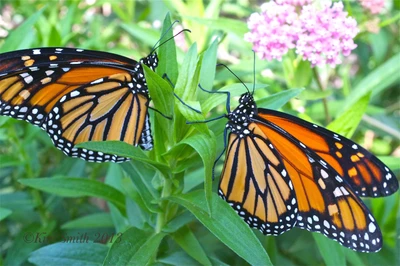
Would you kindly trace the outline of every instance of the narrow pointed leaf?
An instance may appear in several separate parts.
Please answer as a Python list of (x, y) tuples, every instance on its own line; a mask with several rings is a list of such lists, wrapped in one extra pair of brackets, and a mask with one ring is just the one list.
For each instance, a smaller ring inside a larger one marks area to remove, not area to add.
[(105, 266), (110, 265), (114, 266), (121, 265), (146, 265), (154, 255), (157, 250), (162, 239), (164, 238), (165, 234), (163, 233), (154, 234), (153, 232), (149, 232), (145, 231), (132, 227), (123, 233), (120, 238), (113, 243), (104, 261), (103, 265)]
[(249, 263), (253, 265), (272, 265), (268, 255), (257, 238), (252, 231), (229, 205), (221, 199), (215, 194), (212, 195), (212, 217), (207, 209), (206, 200), (204, 196), (204, 192), (200, 190), (183, 195), (168, 198), (186, 208), (195, 215), (198, 220), (205, 226), (221, 241)]
[(71, 265), (92, 266), (97, 265), (101, 265), (106, 255), (108, 250), (107, 246), (95, 243), (58, 243), (50, 245), (41, 248), (35, 251), (31, 254), (28, 261), (36, 265), (64, 265), (66, 266)]
[(78, 197), (89, 196), (101, 198), (106, 200), (112, 203), (121, 211), (125, 214), (125, 197), (121, 192), (110, 186), (95, 180), (84, 179), (82, 178), (60, 177), (54, 178), (43, 178), (21, 179), (18, 181), (22, 184), (43, 191), (60, 196), (67, 197)]

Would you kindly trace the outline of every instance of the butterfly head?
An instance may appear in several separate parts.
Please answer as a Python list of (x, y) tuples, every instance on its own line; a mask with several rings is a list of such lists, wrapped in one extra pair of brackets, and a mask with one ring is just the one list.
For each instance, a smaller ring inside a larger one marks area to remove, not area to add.
[(239, 104), (247, 105), (250, 106), (255, 104), (254, 98), (253, 97), (251, 93), (247, 92), (247, 93), (242, 94), (239, 100)]
[(232, 132), (239, 135), (243, 135), (243, 133), (249, 132), (247, 128), (248, 125), (251, 121), (254, 115), (257, 114), (257, 108), (253, 97), (251, 93), (245, 93), (240, 97), (239, 102), (239, 106), (228, 114), (229, 123), (228, 121), (227, 127), (229, 127)]
[(156, 52), (154, 52), (152, 53), (146, 57), (141, 59), (140, 62), (141, 63), (145, 64), (147, 66), (152, 70), (154, 71), (158, 65), (158, 57)]

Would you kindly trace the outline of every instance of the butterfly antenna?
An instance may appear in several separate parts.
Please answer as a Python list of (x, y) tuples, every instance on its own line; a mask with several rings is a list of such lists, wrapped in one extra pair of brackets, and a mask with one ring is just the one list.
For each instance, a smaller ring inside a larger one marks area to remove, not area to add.
[(255, 83), (256, 79), (255, 70), (256, 63), (255, 59), (256, 61), (255, 52), (256, 51), (252, 50), (253, 52), (253, 88), (252, 95), (254, 95), (255, 89)]
[(183, 32), (192, 32), (188, 29), (184, 29), (180, 31), (171, 37), (161, 43), (160, 43), (161, 41), (169, 31), (170, 31), (174, 24), (178, 23), (179, 21), (180, 20), (175, 20), (162, 35), (160, 38), (153, 47), (150, 53), (150, 54), (154, 53), (155, 50), (164, 44)]
[(242, 83), (248, 92), (249, 94), (250, 92), (250, 91), (243, 81), (228, 67), (224, 64), (220, 63), (221, 64), (217, 64), (217, 66), (222, 66), (224, 67), (233, 75)]
[(172, 39), (176, 38), (175, 37), (183, 32), (192, 32), (188, 29), (184, 29), (180, 31), (160, 44), (154, 48), (153, 49), (150, 54), (151, 54), (158, 48), (164, 44)]
[(151, 54), (152, 53), (158, 48), (157, 46), (160, 42), (171, 29), (172, 29), (173, 25), (179, 22), (179, 20), (175, 20), (164, 32), (159, 39), (154, 45), (152, 49), (152, 50)]

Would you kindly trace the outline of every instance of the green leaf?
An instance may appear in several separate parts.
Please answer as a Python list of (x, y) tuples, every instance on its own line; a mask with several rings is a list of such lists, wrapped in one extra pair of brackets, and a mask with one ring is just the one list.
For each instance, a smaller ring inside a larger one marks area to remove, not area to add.
[[(144, 69), (145, 76), (149, 91), (151, 97), (154, 104), (154, 108), (156, 109), (165, 115), (169, 116), (173, 116), (173, 90), (166, 80), (165, 80), (155, 73), (145, 65), (142, 65)], [(162, 117), (159, 120), (161, 128), (166, 127), (165, 131), (170, 132), (169, 130), (171, 122), (166, 118)]]
[[(218, 41), (216, 38), (213, 43), (210, 46), (205, 52), (202, 61), (201, 69), (200, 74), (200, 83), (203, 88), (207, 90), (212, 90), (213, 85), (216, 71), (217, 55)], [(199, 98), (201, 102), (210, 96), (210, 94), (202, 91), (199, 91)]]
[(323, 235), (318, 233), (314, 233), (312, 234), (322, 257), (323, 257), (325, 264), (329, 266), (346, 265), (346, 262), (342, 247), (337, 243), (329, 239)]
[(168, 222), (168, 224), (163, 227), (162, 231), (164, 232), (171, 233), (175, 232), (183, 226), (195, 220), (195, 218), (192, 213), (188, 212), (189, 211), (185, 211), (179, 215), (175, 216), (172, 220)]
[(109, 213), (95, 213), (97, 214), (92, 214), (81, 217), (74, 220), (72, 220), (66, 223), (61, 226), (62, 229), (91, 228), (98, 228), (113, 227), (113, 222)]
[(327, 128), (344, 136), (348, 138), (352, 136), (356, 129), (368, 105), (370, 98), (370, 94), (366, 94), (356, 102), (352, 106), (333, 121), (327, 126)]
[(19, 158), (14, 155), (4, 154), (2, 155), (0, 155), (0, 169), (12, 166), (16, 166), (24, 164), (23, 163)]
[[(176, 55), (176, 50), (175, 41), (172, 39), (168, 41), (166, 40), (172, 38), (173, 34), (172, 28), (170, 28), (171, 24), (171, 18), (168, 12), (164, 20), (162, 32), (163, 38), (159, 40), (162, 45), (158, 48), (159, 52), (158, 55), (159, 59), (159, 63), (156, 71), (160, 77), (164, 75), (162, 74), (167, 74), (172, 83), (175, 84), (177, 80), (178, 74), (178, 65)], [(162, 44), (164, 41), (167, 41), (166, 43)], [(170, 30), (167, 32), (165, 31)], [(185, 33), (180, 33), (183, 34)]]
[(148, 28), (144, 28), (140, 26), (139, 26), (135, 23), (122, 23), (120, 26), (132, 36), (141, 41), (142, 45), (144, 44), (149, 46), (152, 47), (159, 39), (159, 32)]
[(369, 74), (361, 80), (351, 92), (347, 98), (343, 106), (343, 110), (347, 110), (361, 98), (368, 94), (370, 92), (372, 92), (372, 98), (380, 92), (400, 82), (400, 76), (398, 73), (398, 68), (400, 60), (400, 53), (398, 53), (392, 57)]
[[(162, 265), (191, 265), (195, 266), (196, 265), (200, 265), (195, 260), (191, 258), (188, 254), (181, 250), (176, 250), (178, 251), (173, 251), (169, 253), (161, 255), (161, 256), (157, 258), (157, 262), (158, 262)], [(213, 265), (226, 266), (230, 266), (228, 265), (218, 264), (216, 263)]]
[(310, 66), (310, 62), (308, 61), (300, 60), (296, 66), (295, 65), (294, 79), (292, 83), (293, 87), (291, 88), (296, 88), (305, 87), (309, 85), (311, 81), (312, 77), (312, 70)]
[(194, 136), (187, 138), (183, 140), (172, 149), (168, 152), (173, 152), (176, 147), (177, 149), (180, 145), (185, 144), (191, 146), (199, 154), (202, 159), (204, 166), (204, 180), (205, 194), (207, 205), (208, 210), (211, 214), (212, 210), (211, 211), (212, 190), (212, 173), (214, 161), (216, 157), (216, 139), (212, 132), (209, 133), (213, 136), (210, 137), (203, 134), (194, 135)]
[(333, 89), (329, 89), (322, 91), (320, 91), (308, 89), (309, 90), (304, 90), (304, 91), (300, 96), (299, 98), (303, 100), (317, 100), (329, 97), (333, 93)]
[(27, 265), (26, 261), (30, 253), (42, 245), (48, 243), (55, 225), (56, 223), (52, 222), (45, 226), (37, 224), (31, 224), (25, 227), (16, 235), (12, 244), (7, 250), (7, 254), (4, 261), (4, 265), (13, 265), (11, 266)]
[(30, 256), (28, 260), (32, 263), (38, 265), (75, 265), (88, 266), (101, 265), (106, 255), (108, 250), (107, 246), (95, 243), (56, 243), (41, 248), (33, 252)]
[(150, 166), (160, 171), (163, 175), (168, 176), (169, 171), (170, 171), (168, 166), (164, 164), (154, 161), (147, 157), (143, 151), (137, 147), (133, 146), (121, 141), (92, 141), (90, 142), (79, 143), (76, 147), (89, 149), (90, 150), (99, 151), (110, 154), (115, 154), (119, 156), (129, 158), (145, 163)]
[(311, 81), (312, 77), (312, 71), (309, 61), (299, 60), (293, 52), (289, 50), (289, 53), (283, 57), (282, 65), (283, 67), (283, 74), (287, 83), (290, 88), (295, 88), (304, 87), (308, 86)]
[(200, 243), (199, 242), (196, 237), (190, 229), (186, 226), (180, 229), (175, 233), (172, 236), (173, 238), (181, 247), (188, 254), (196, 260), (202, 265), (212, 265)]
[(301, 88), (299, 89), (292, 89), (280, 92), (259, 100), (257, 100), (257, 107), (260, 108), (274, 109), (275, 110), (280, 108), (285, 104), (291, 99), (295, 97), (304, 91), (305, 90)]
[(183, 101), (189, 100), (193, 100), (196, 92), (198, 81), (198, 77), (195, 77), (197, 66), (198, 61), (197, 50), (197, 46), (195, 42), (190, 48), (185, 56), (185, 57), (180, 69), (178, 80), (175, 86), (175, 92)]
[(371, 46), (374, 58), (377, 62), (377, 63), (381, 63), (385, 58), (386, 57), (388, 52), (390, 51), (389, 46), (390, 41), (388, 37), (389, 37), (387, 31), (381, 30), (377, 33), (370, 33), (368, 34), (368, 38), (370, 45)]
[[(190, 48), (185, 57), (181, 67), (177, 83), (175, 87), (175, 92), (178, 97), (188, 105), (194, 108), (198, 108), (198, 103), (192, 101), (196, 99), (196, 95), (199, 78), (199, 60), (197, 54), (197, 46), (195, 42)], [(179, 141), (186, 134), (189, 127), (185, 124), (187, 120), (188, 121), (200, 121), (204, 120), (204, 117), (185, 106), (180, 103), (179, 102), (177, 106), (179, 111), (183, 116), (184, 119), (176, 113), (175, 118), (175, 128), (179, 130), (175, 131), (177, 137), (175, 138)], [(196, 128), (200, 132), (205, 134), (209, 133), (207, 126), (203, 123), (191, 125)], [(175, 100), (177, 103), (178, 99)]]
[(137, 162), (128, 162), (120, 165), (128, 174), (132, 181), (132, 183), (139, 194), (141, 198), (143, 203), (144, 203), (148, 210), (154, 213), (160, 212), (158, 205), (154, 204), (160, 197), (157, 192), (154, 188), (151, 183), (151, 178), (155, 175), (150, 170), (144, 167)]
[(4, 219), (10, 215), (11, 215), (12, 211), (9, 209), (0, 207), (0, 221), (4, 220)]
[(25, 212), (32, 211), (36, 206), (31, 194), (27, 192), (19, 191), (15, 192), (9, 193), (1, 193), (0, 196), (0, 202), (2, 207), (5, 208), (12, 210), (14, 212)]
[[(125, 197), (126, 210), (127, 210), (126, 214), (122, 214), (114, 205), (107, 202), (107, 205), (109, 209), (109, 213), (106, 213), (110, 216), (103, 219), (100, 218), (103, 223), (99, 223), (105, 225), (109, 222), (107, 220), (109, 219), (112, 225), (116, 232), (120, 232), (124, 231), (129, 227), (129, 223), (127, 218), (130, 206), (128, 205), (129, 201), (129, 198)], [(124, 174), (119, 164), (109, 164), (104, 183), (113, 187), (122, 192), (125, 196), (131, 196), (127, 192), (127, 185), (123, 182), (128, 179)], [(131, 183), (128, 184), (131, 185)]]
[(32, 15), (17, 28), (10, 32), (10, 34), (0, 48), (0, 53), (26, 48), (30, 46), (33, 40), (33, 36), (35, 35), (34, 25), (42, 15), (43, 12), (46, 6)]
[(98, 181), (80, 178), (62, 177), (57, 177), (53, 178), (41, 178), (21, 179), (17, 180), (22, 184), (43, 191), (60, 196), (65, 197), (78, 197), (89, 196), (101, 198), (106, 200), (112, 203), (123, 213), (125, 213), (125, 197), (121, 192), (110, 186), (102, 183)]
[(343, 251), (347, 261), (352, 265), (362, 266), (366, 265), (363, 261), (359, 255), (359, 253), (355, 252), (352, 250), (346, 248), (342, 248)]
[(379, 160), (381, 160), (386, 166), (394, 171), (395, 170), (400, 169), (400, 167), (399, 158), (394, 156), (378, 156)]
[(159, 246), (162, 239), (164, 238), (165, 234), (163, 233), (154, 234), (154, 232), (143, 231), (134, 227), (132, 227), (126, 231), (122, 234), (119, 241), (115, 240), (110, 249), (105, 259), (103, 264), (104, 266), (108, 265), (112, 266), (121, 265), (147, 265), (156, 252)]
[(195, 215), (198, 220), (205, 226), (221, 241), (249, 263), (253, 265), (272, 265), (268, 256), (268, 255), (257, 238), (252, 231), (229, 205), (221, 199), (215, 194), (212, 195), (212, 208), (213, 212), (211, 217), (207, 210), (205, 197), (203, 191), (197, 191), (183, 195), (170, 197), (169, 199), (181, 205), (186, 208)]
[(51, 26), (51, 29), (49, 37), (49, 41), (48, 45), (51, 46), (61, 46), (62, 44), (62, 38), (60, 34), (60, 33), (55, 26)]

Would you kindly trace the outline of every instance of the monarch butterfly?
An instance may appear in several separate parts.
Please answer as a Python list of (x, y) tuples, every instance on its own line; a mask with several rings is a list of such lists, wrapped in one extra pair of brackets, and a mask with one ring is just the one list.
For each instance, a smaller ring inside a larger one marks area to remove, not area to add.
[[(228, 120), (224, 133), (225, 148), (217, 160), (227, 151), (219, 185), (219, 195), (232, 206), (250, 227), (256, 228), (266, 235), (279, 235), (296, 226), (311, 231), (321, 233), (348, 248), (363, 252), (376, 252), (382, 248), (382, 236), (378, 225), (370, 212), (358, 196), (374, 197), (387, 196), (397, 191), (399, 186), (395, 174), (377, 158), (359, 145), (344, 137), (316, 125), (287, 114), (267, 109), (257, 108), (253, 95), (248, 91), (239, 98), (239, 106), (230, 112), (229, 92), (225, 92), (228, 96), (226, 107), (228, 114), (224, 115)], [(218, 117), (210, 120), (222, 118)]]

